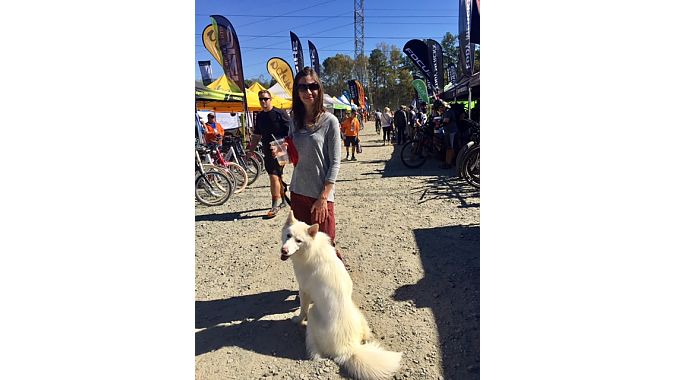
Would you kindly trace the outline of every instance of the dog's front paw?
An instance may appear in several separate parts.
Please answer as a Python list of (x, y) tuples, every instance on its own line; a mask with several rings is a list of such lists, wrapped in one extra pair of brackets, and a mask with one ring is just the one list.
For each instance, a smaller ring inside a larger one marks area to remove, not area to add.
[(297, 315), (298, 316), (293, 316), (291, 319), (292, 322), (298, 324), (302, 324), (305, 319), (305, 316)]

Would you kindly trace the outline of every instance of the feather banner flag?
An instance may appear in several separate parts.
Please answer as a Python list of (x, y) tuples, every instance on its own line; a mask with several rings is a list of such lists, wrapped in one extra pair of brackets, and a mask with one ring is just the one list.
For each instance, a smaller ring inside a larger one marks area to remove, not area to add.
[(480, 0), (473, 0), (472, 12), (471, 16), (470, 29), (470, 42), (476, 44), (480, 44)]
[[(246, 89), (243, 72), (242, 64), (242, 60), (239, 42), (234, 28), (227, 18), (220, 15), (211, 15), (212, 25), (215, 31), (217, 46), (223, 60), (222, 63), (224, 73), (228, 77), (237, 85), (242, 93), (245, 93)], [(246, 137), (248, 119), (243, 118), (242, 127), (242, 135)], [(243, 100), (244, 116), (248, 113), (247, 97), (243, 95)]]
[(465, 77), (471, 77), (473, 73), (474, 61), (474, 51), (475, 47), (471, 40), (471, 26), (472, 4), (473, 0), (459, 0), (459, 19), (458, 23), (459, 33), (459, 43), (460, 47), (459, 50), (460, 66)]
[(320, 76), (320, 66), (318, 54), (317, 50), (314, 44), (309, 40), (308, 41), (309, 50), (311, 63), (313, 70), (318, 74), (316, 75)]
[(449, 81), (449, 82), (451, 85), (455, 85), (457, 83), (456, 76), (456, 66), (453, 64), (449, 64), (447, 67), (447, 73)]
[(443, 63), (443, 53), (442, 46), (436, 41), (432, 39), (428, 39), (427, 44), (429, 57), (429, 61), (431, 65), (431, 77), (430, 81), (432, 85), (434, 94), (438, 94), (443, 91), (444, 86)]
[(356, 81), (353, 79), (348, 81), (348, 86), (350, 97), (350, 98), (354, 103), (357, 107), (360, 107), (360, 100), (357, 87)]
[(223, 66), (223, 62), (221, 54), (217, 44), (217, 38), (215, 30), (213, 25), (209, 25), (204, 28), (202, 35), (202, 41), (204, 46), (212, 55), (221, 66)]
[(425, 76), (428, 80), (432, 81), (431, 65), (429, 61), (429, 57), (428, 48), (426, 43), (420, 40), (416, 39), (410, 39), (404, 46), (403, 51), (413, 62), (418, 68)]
[(425, 103), (429, 104), (429, 97), (428, 95), (426, 83), (421, 79), (414, 79), (412, 82), (413, 87), (414, 87), (421, 102), (425, 102)]
[(304, 67), (304, 61), (302, 48), (301, 43), (299, 39), (295, 33), (290, 32), (291, 43), (292, 47), (292, 51), (296, 73), (300, 72)]
[(361, 110), (362, 109), (366, 109), (366, 98), (364, 89), (362, 84), (357, 80), (354, 81), (357, 87), (357, 92)]
[(292, 95), (292, 90), (293, 86), (294, 74), (288, 62), (281, 58), (277, 57), (273, 57), (268, 60), (267, 65), (267, 69), (270, 75), (277, 81), (287, 94), (290, 98)]
[(211, 63), (210, 59), (205, 61), (198, 61), (199, 66), (202, 78), (202, 83), (206, 86), (213, 82), (212, 73)]

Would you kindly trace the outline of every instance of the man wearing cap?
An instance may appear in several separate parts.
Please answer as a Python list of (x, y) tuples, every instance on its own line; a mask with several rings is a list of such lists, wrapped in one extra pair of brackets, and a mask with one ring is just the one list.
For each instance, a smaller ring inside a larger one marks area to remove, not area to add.
[(205, 141), (208, 145), (214, 143), (220, 145), (225, 132), (223, 128), (220, 123), (216, 122), (215, 116), (213, 113), (209, 113), (207, 117), (207, 122), (205, 125)]
[(355, 151), (359, 132), (360, 128), (360, 124), (354, 114), (351, 110), (346, 110), (346, 118), (342, 121), (341, 126), (341, 131), (345, 136), (345, 141), (344, 143), (347, 151), (345, 160), (349, 160), (350, 150), (350, 146), (352, 146), (352, 156), (351, 160), (356, 162)]

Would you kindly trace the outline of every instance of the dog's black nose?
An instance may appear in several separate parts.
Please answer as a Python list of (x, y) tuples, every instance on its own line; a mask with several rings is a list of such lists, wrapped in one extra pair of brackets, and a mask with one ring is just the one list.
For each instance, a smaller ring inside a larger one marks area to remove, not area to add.
[(287, 253), (288, 255), (288, 249), (286, 247), (282, 247), (281, 249), (281, 253), (286, 255)]

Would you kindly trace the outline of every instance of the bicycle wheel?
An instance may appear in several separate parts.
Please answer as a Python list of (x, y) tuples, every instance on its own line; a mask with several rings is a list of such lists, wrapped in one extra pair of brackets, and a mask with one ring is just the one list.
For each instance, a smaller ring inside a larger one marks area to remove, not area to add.
[[(233, 192), (238, 193), (239, 186), (239, 182), (237, 178), (233, 173), (233, 171), (228, 168), (216, 165), (210, 164), (202, 164), (205, 172), (213, 171), (217, 171), (225, 175), (229, 179), (233, 186)], [(196, 176), (200, 174), (196, 173)]]
[(198, 176), (195, 182), (195, 195), (197, 200), (201, 203), (208, 206), (216, 206), (221, 205), (227, 201), (231, 195), (233, 186), (229, 179), (223, 174), (217, 171), (210, 171)]
[(470, 141), (462, 147), (458, 153), (456, 159), (456, 167), (458, 171), (458, 175), (463, 178), (465, 178), (463, 173), (461, 172), (460, 168), (462, 168), (465, 157), (467, 152), (475, 143), (474, 141)]
[(426, 158), (423, 152), (423, 147), (422, 142), (414, 139), (414, 140), (407, 142), (402, 148), (400, 155), (402, 163), (406, 166), (410, 168), (417, 168), (421, 166), (426, 162)]
[(261, 167), (257, 160), (249, 157), (243, 156), (243, 166), (247, 173), (248, 177), (248, 185), (253, 184), (258, 178), (261, 171)]
[(259, 164), (260, 169), (261, 173), (266, 172), (265, 166), (264, 163), (264, 158), (263, 154), (257, 151), (254, 151), (254, 155), (253, 157)]
[(463, 165), (460, 169), (463, 174), (463, 178), (471, 185), (476, 188), (480, 188), (480, 160), (479, 162), (480, 155), (479, 144), (477, 144), (470, 148), (469, 148), (464, 158)]
[(232, 173), (236, 179), (236, 185), (234, 193), (239, 193), (247, 187), (248, 183), (248, 176), (246, 170), (240, 165), (234, 162), (226, 161), (224, 169)]

